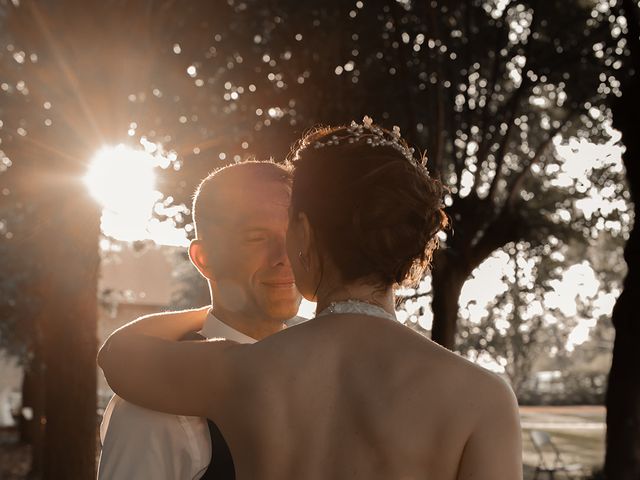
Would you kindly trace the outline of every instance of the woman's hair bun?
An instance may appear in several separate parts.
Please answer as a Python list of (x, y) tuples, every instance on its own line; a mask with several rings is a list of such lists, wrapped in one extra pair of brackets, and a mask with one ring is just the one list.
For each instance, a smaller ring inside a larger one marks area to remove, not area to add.
[(294, 148), (292, 159), (294, 170), (292, 210), (306, 214), (322, 249), (330, 256), (346, 282), (362, 279), (372, 279), (385, 286), (418, 281), (430, 263), (437, 244), (437, 233), (447, 226), (447, 217), (442, 208), (445, 187), (438, 181), (430, 177), (422, 163), (412, 159), (411, 151), (396, 131), (389, 131), (375, 126), (372, 135), (367, 128), (356, 130), (352, 127), (318, 128), (305, 135)]

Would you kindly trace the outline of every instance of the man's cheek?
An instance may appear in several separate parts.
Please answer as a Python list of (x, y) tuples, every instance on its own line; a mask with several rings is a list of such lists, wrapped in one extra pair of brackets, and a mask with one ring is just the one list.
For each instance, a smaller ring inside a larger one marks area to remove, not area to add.
[(245, 309), (249, 299), (245, 287), (240, 283), (238, 281), (231, 278), (221, 278), (217, 283), (218, 290), (221, 296), (224, 300), (224, 304), (227, 309), (233, 311), (241, 311)]
[(230, 275), (233, 276), (238, 270), (241, 263), (240, 259), (242, 258), (235, 249), (224, 249), (220, 248), (212, 252), (211, 259), (211, 267), (218, 277), (226, 277)]

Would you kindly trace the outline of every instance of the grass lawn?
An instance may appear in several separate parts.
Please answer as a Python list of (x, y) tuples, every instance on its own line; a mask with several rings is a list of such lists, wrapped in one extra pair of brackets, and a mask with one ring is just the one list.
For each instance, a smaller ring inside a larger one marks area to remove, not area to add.
[[(532, 443), (530, 435), (530, 430), (540, 430), (549, 433), (553, 441), (561, 452), (561, 457), (566, 464), (580, 464), (585, 474), (590, 472), (595, 468), (601, 467), (604, 460), (605, 438), (605, 407), (581, 406), (570, 407), (521, 407), (521, 417), (523, 432), (523, 459), (525, 466), (525, 479), (532, 478), (532, 474), (539, 460), (539, 456)], [(547, 459), (549, 464), (554, 459), (550, 451)], [(539, 475), (538, 479), (545, 480), (545, 475)]]

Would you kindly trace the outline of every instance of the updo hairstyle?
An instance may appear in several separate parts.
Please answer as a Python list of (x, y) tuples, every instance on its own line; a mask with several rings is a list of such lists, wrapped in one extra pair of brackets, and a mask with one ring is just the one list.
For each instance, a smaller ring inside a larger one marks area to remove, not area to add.
[(343, 281), (348, 283), (358, 280), (372, 281), (386, 287), (396, 284), (408, 285), (417, 283), (431, 263), (432, 255), (438, 244), (437, 233), (447, 226), (447, 217), (442, 208), (445, 188), (439, 181), (430, 178), (422, 162), (409, 159), (409, 147), (398, 133), (375, 126), (378, 136), (371, 136), (369, 130), (364, 130), (366, 135), (355, 135), (353, 126), (319, 127), (306, 134), (293, 148), (290, 160), (293, 167), (293, 179), (291, 209), (294, 218), (300, 213), (306, 213), (320, 250), (329, 256), (340, 272)]

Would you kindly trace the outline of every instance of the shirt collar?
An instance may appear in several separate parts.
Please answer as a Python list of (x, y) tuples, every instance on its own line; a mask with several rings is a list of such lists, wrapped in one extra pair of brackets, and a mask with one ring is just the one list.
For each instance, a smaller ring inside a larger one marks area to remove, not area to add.
[(256, 342), (256, 340), (249, 336), (233, 328), (217, 318), (210, 311), (207, 316), (200, 334), (208, 339), (217, 338), (222, 338), (240, 343), (250, 344)]

